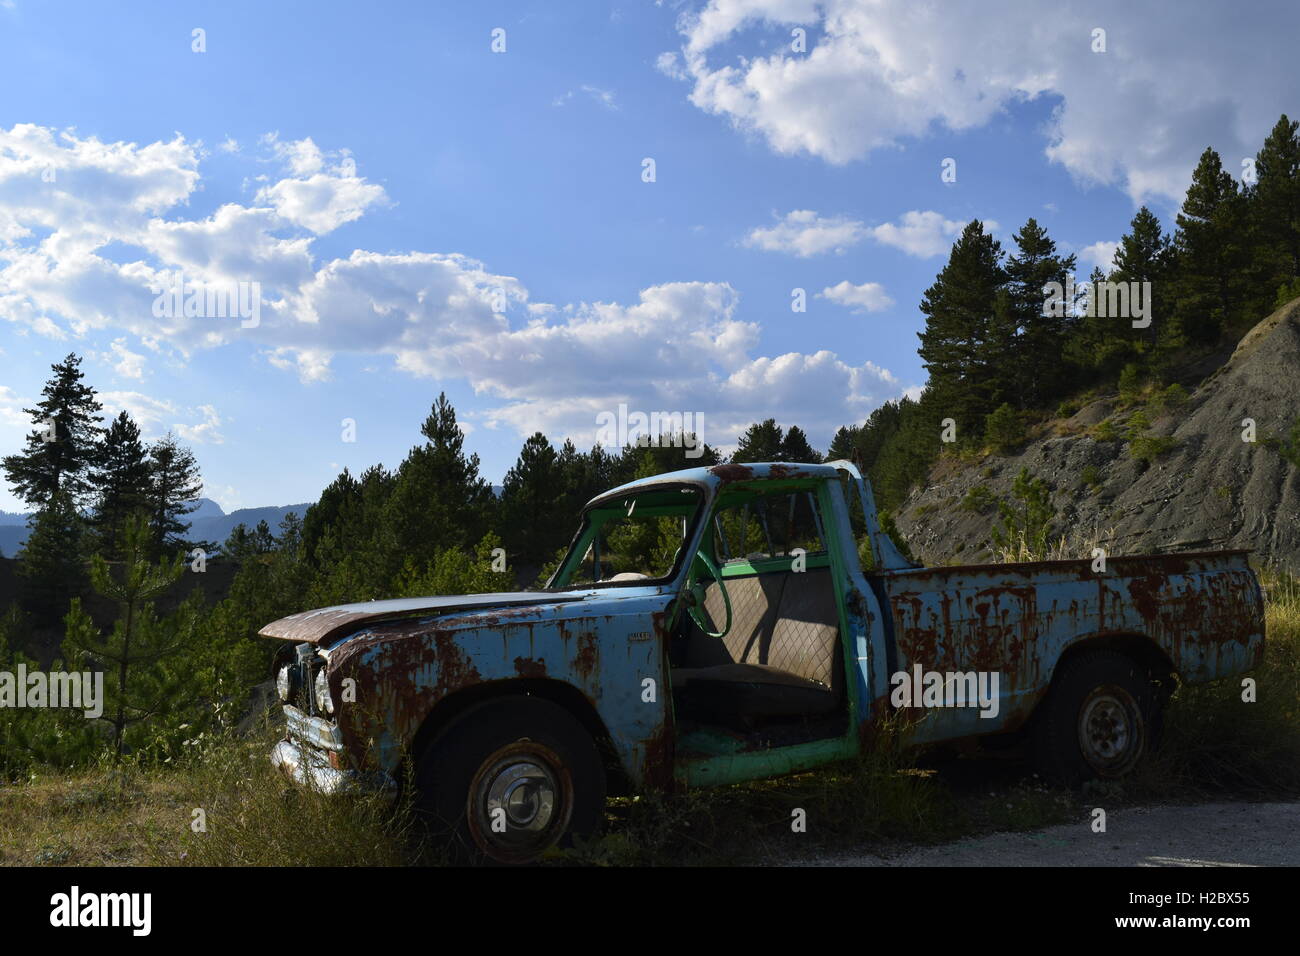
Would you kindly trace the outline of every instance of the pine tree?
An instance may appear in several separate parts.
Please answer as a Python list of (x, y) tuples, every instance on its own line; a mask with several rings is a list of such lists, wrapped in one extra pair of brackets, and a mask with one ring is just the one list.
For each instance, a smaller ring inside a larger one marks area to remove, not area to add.
[(739, 437), (736, 450), (731, 457), (732, 462), (741, 463), (782, 461), (784, 431), (772, 417), (761, 422), (753, 424)]
[[(1005, 303), (998, 309), (990, 344), (991, 363), (1003, 366), (1003, 371), (994, 373), (996, 377), (1015, 382), (1017, 395), (991, 395), (990, 401), (1004, 400), (1021, 408), (1039, 408), (1063, 392), (1071, 383), (1064, 359), (1064, 343), (1069, 328), (1066, 310), (1045, 308), (1048, 283), (1055, 283), (1064, 288), (1075, 267), (1076, 256), (1059, 256), (1055, 243), (1035, 219), (1030, 218), (1014, 237), (1018, 251), (1008, 258), (1005, 266), (1007, 286), (1014, 326), (1010, 331), (1004, 318)], [(1007, 331), (1014, 337), (1014, 342), (1007, 351)]]
[(523, 564), (539, 565), (561, 545), (574, 528), (574, 517), (562, 504), (563, 486), (558, 454), (543, 433), (537, 431), (525, 441), (517, 461), (504, 478), (501, 502), (501, 513), (505, 548)]
[(477, 544), (489, 527), (494, 500), (490, 484), (480, 475), (478, 454), (465, 455), (464, 436), (458, 425), (454, 408), (444, 393), (440, 393), (420, 431), (427, 442), (413, 448), (398, 469), (384, 520), (394, 543), (402, 554), (415, 558), (421, 564), (433, 558), (439, 550), (449, 547), (468, 549)]
[(1283, 114), (1266, 139), (1256, 158), (1257, 183), (1250, 196), (1252, 226), (1258, 245), (1254, 258), (1257, 264), (1257, 282), (1260, 293), (1275, 294), (1280, 286), (1292, 284), (1300, 274), (1300, 124)]
[(91, 489), (90, 474), (97, 461), (102, 431), (97, 419), (102, 406), (95, 398), (94, 390), (82, 382), (81, 357), (70, 353), (63, 361), (52, 366), (53, 375), (43, 388), (43, 399), (34, 408), (24, 409), (36, 427), (28, 436), (23, 452), (5, 457), (2, 462), (6, 478), (17, 496), (33, 507), (42, 508), (61, 491), (77, 509), (84, 504)]
[(84, 524), (66, 491), (58, 490), (28, 521), (30, 533), (17, 555), (18, 562), (17, 572), (26, 582), (23, 592), (26, 605), (43, 622), (55, 621), (66, 612), (70, 601), (84, 593), (87, 582), (83, 544)]
[(781, 444), (780, 456), (777, 460), (786, 462), (809, 463), (814, 463), (822, 461), (822, 456), (812, 448), (805, 433), (797, 425), (792, 425), (786, 432)]
[(1231, 328), (1238, 321), (1245, 256), (1242, 246), (1243, 202), (1235, 179), (1223, 167), (1219, 155), (1212, 149), (1206, 149), (1200, 158), (1177, 220), (1174, 247), (1177, 258), (1178, 282), (1171, 326), (1166, 339), (1168, 349), (1185, 345), (1213, 344), (1224, 330)]
[(1146, 329), (1133, 329), (1131, 322), (1111, 318), (1103, 319), (1113, 336), (1134, 343), (1126, 349), (1112, 348), (1111, 353), (1125, 351), (1131, 356), (1137, 356), (1155, 343), (1168, 318), (1169, 291), (1167, 287), (1172, 255), (1171, 239), (1162, 232), (1159, 220), (1146, 206), (1142, 206), (1131, 220), (1130, 231), (1121, 238), (1113, 259), (1113, 268), (1109, 276), (1110, 281), (1132, 283), (1150, 283), (1151, 297), (1151, 323)]
[(126, 411), (122, 411), (108, 429), (92, 481), (95, 492), (94, 510), (91, 525), (102, 553), (111, 559), (117, 557), (123, 526), (128, 517), (136, 512), (149, 510), (151, 469), (149, 458), (141, 438), (139, 429)]
[(957, 421), (959, 435), (977, 434), (986, 414), (992, 410), (1000, 386), (998, 376), (1005, 371), (1000, 340), (992, 335), (999, 290), (1005, 281), (1000, 243), (984, 231), (982, 222), (973, 220), (954, 244), (949, 260), (933, 284), (925, 291), (920, 308), (927, 317), (918, 352), (929, 374), (929, 388), (938, 407)]
[(190, 524), (183, 518), (197, 508), (197, 499), (202, 491), (202, 483), (197, 462), (192, 452), (181, 444), (169, 433), (149, 447), (150, 482), (148, 496), (149, 512), (155, 556), (173, 550), (186, 550), (195, 544), (202, 546), (208, 542), (189, 542), (185, 536)]
[(154, 612), (154, 602), (184, 574), (183, 555), (152, 564), (148, 558), (154, 538), (143, 516), (128, 520), (123, 533), (123, 562), (120, 577), (115, 577), (102, 555), (92, 557), (91, 577), (96, 591), (116, 604), (120, 614), (109, 635), (102, 634), (76, 599), (67, 616), (63, 651), (65, 659), (77, 670), (88, 666), (105, 672), (104, 718), (112, 727), (112, 746), (116, 760), (127, 750), (129, 728), (164, 717), (189, 700), (184, 670), (168, 666), (192, 640), (195, 624), (193, 605), (185, 606), (172, 619), (160, 620)]

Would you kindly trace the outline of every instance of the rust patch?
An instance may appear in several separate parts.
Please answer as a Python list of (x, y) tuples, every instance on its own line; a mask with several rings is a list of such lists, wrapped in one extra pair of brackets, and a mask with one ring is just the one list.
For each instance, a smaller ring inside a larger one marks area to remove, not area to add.
[(741, 464), (721, 464), (713, 466), (709, 469), (710, 473), (724, 482), (744, 481), (752, 478), (754, 473), (749, 466)]
[(577, 650), (574, 656), (574, 668), (578, 675), (588, 680), (597, 672), (599, 660), (599, 639), (597, 633), (591, 630), (587, 630), (579, 633), (578, 638)]
[(515, 657), (514, 662), (516, 673), (525, 678), (541, 678), (547, 676), (547, 669), (544, 659), (537, 660), (520, 657)]

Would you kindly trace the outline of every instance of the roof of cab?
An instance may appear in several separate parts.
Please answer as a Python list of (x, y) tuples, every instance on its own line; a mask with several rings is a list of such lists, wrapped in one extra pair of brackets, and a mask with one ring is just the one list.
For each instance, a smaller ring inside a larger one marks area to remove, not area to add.
[(635, 480), (624, 484), (596, 496), (588, 502), (588, 507), (600, 500), (659, 485), (680, 484), (695, 484), (708, 487), (743, 481), (771, 479), (782, 480), (827, 477), (833, 478), (838, 476), (837, 464), (773, 462), (723, 464), (680, 470)]

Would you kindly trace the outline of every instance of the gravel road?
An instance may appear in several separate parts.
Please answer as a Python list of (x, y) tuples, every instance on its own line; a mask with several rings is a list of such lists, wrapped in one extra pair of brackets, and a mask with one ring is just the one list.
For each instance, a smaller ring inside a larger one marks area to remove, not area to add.
[(1231, 803), (1124, 809), (1108, 813), (1105, 833), (1094, 833), (1088, 820), (1030, 832), (1004, 833), (937, 846), (910, 850), (889, 858), (857, 852), (826, 854), (785, 863), (798, 866), (1125, 866), (1300, 866), (1300, 803)]

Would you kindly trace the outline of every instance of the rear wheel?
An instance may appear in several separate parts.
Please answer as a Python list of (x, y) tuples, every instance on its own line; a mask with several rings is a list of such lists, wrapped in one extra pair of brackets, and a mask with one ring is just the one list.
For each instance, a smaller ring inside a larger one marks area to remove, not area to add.
[(542, 698), (519, 696), (486, 701), (465, 712), (438, 736), (417, 766), (418, 808), (437, 833), (448, 837), (457, 858), (514, 863), (530, 863), (551, 847), (570, 845), (574, 835), (589, 835), (597, 830), (604, 808), (605, 782), (603, 766), (591, 736), (566, 710)]
[(1064, 662), (1036, 719), (1034, 731), (1035, 760), (1041, 772), (1048, 780), (1075, 787), (1088, 779), (1114, 779), (1127, 775), (1152, 747), (1159, 723), (1159, 708), (1152, 684), (1144, 668), (1127, 655), (1102, 649), (1082, 653)]

